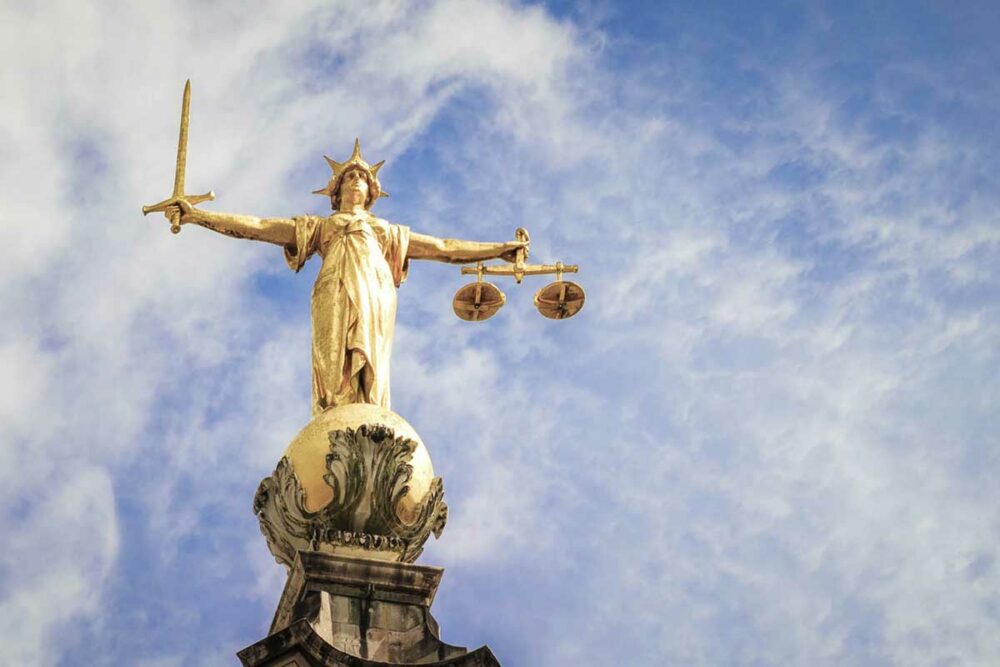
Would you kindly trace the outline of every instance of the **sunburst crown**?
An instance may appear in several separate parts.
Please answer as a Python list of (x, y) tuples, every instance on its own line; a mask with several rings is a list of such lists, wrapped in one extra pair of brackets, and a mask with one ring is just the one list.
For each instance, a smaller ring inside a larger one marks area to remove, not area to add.
[(360, 169), (368, 175), (371, 186), (366, 208), (370, 208), (374, 201), (381, 197), (389, 197), (388, 193), (383, 190), (377, 175), (385, 161), (383, 160), (373, 165), (369, 165), (362, 157), (361, 153), (360, 140), (356, 138), (352, 154), (349, 159), (344, 162), (339, 162), (327, 156), (323, 156), (333, 172), (325, 188), (313, 191), (313, 193), (330, 197), (337, 191), (344, 173), (351, 169)]

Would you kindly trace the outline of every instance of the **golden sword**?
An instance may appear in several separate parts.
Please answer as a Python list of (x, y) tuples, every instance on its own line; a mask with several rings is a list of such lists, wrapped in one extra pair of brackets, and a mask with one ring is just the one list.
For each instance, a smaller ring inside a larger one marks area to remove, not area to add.
[[(183, 93), (182, 110), (177, 155), (173, 193), (171, 197), (151, 206), (142, 206), (143, 215), (153, 212), (165, 211), (170, 207), (176, 207), (178, 199), (182, 199), (193, 205), (206, 201), (211, 201), (215, 199), (214, 191), (199, 195), (184, 195), (187, 149), (190, 108), (191, 86), (190, 80), (187, 80)], [(168, 216), (171, 222), (171, 231), (176, 235), (180, 230), (180, 212), (175, 209)]]

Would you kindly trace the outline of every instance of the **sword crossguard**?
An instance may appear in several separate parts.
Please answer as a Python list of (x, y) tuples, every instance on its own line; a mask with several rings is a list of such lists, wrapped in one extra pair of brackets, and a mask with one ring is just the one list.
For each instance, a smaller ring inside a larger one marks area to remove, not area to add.
[[(179, 199), (183, 199), (193, 206), (206, 201), (213, 201), (215, 198), (214, 190), (207, 193), (199, 195), (187, 195), (173, 196), (156, 204), (142, 207), (143, 216), (155, 212), (165, 212), (172, 206), (176, 206)], [(175, 234), (179, 233), (180, 229), (180, 212), (167, 217), (171, 223), (171, 231)]]

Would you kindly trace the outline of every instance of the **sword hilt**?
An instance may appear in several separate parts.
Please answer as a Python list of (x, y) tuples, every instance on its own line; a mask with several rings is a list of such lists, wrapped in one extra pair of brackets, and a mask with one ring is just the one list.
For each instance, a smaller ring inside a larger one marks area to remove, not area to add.
[[(207, 193), (199, 195), (190, 195), (174, 196), (153, 205), (142, 207), (143, 216), (153, 212), (167, 212), (170, 207), (177, 207), (176, 203), (178, 199), (182, 199), (193, 205), (208, 201), (213, 201), (215, 198), (214, 190)], [(180, 233), (180, 221), (181, 213), (178, 211), (172, 214), (166, 214), (171, 223), (171, 232), (175, 234)]]

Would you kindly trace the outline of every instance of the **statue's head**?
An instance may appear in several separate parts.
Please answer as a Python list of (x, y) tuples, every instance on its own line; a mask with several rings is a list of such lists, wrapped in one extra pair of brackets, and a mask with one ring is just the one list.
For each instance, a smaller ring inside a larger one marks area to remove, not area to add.
[(352, 156), (346, 161), (341, 163), (324, 156), (333, 173), (325, 188), (313, 192), (330, 197), (333, 210), (339, 210), (344, 195), (351, 196), (353, 191), (363, 190), (365, 194), (363, 204), (365, 209), (370, 209), (377, 198), (389, 195), (383, 190), (376, 174), (384, 164), (384, 160), (374, 165), (369, 165), (361, 156), (360, 141), (356, 139)]

